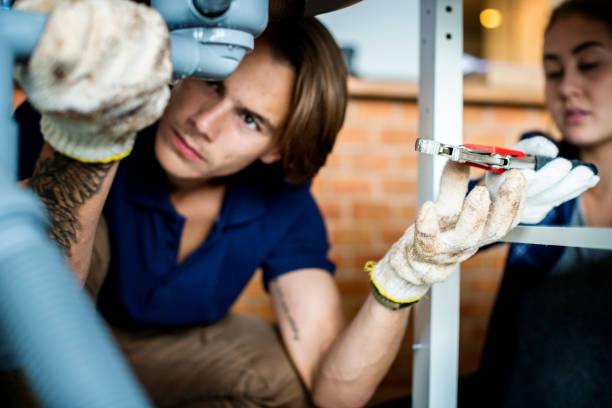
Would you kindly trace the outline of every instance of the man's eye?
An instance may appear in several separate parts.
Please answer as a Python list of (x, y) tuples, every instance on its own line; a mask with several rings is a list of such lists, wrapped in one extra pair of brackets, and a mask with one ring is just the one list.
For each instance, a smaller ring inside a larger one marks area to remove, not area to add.
[(206, 81), (207, 85), (217, 92), (219, 91), (220, 87), (220, 82), (218, 81)]
[(254, 130), (259, 130), (259, 126), (255, 118), (251, 115), (247, 113), (243, 113), (241, 114), (243, 122), (250, 128)]

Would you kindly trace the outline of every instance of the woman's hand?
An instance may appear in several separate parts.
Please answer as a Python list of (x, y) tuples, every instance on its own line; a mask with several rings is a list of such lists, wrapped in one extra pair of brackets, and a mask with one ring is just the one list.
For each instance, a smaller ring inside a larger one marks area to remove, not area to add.
[[(543, 220), (547, 213), (555, 207), (577, 196), (598, 183), (599, 179), (598, 175), (594, 173), (593, 168), (583, 165), (578, 165), (567, 159), (558, 156), (559, 151), (555, 143), (544, 136), (535, 136), (521, 141), (511, 149), (522, 151), (529, 155), (547, 156), (555, 158), (538, 170), (520, 170), (527, 181), (527, 197), (524, 210), (520, 222), (530, 224), (536, 224)], [(485, 179), (488, 189), (493, 197), (507, 177), (507, 172), (500, 174), (487, 172)]]

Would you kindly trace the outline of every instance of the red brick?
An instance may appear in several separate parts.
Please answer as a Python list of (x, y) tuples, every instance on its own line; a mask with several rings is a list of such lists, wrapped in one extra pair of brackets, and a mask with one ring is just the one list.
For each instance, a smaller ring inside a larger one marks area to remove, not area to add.
[(495, 123), (500, 123), (504, 124), (513, 123), (519, 124), (521, 123), (525, 123), (527, 119), (527, 114), (526, 110), (522, 108), (506, 107), (497, 107), (493, 109), (494, 119)]
[(410, 225), (406, 225), (405, 227), (383, 229), (382, 231), (382, 235), (383, 241), (384, 243), (390, 246), (400, 238), (408, 227)]
[(463, 111), (463, 121), (466, 122), (481, 122), (483, 118), (482, 109), (481, 107), (471, 106), (464, 106)]
[(378, 140), (382, 143), (389, 144), (398, 144), (405, 145), (407, 148), (414, 149), (414, 144), (416, 140), (416, 132), (409, 130), (401, 129), (403, 130), (385, 129), (381, 130), (378, 136)]
[(330, 232), (330, 237), (332, 245), (341, 244), (369, 244), (371, 240), (371, 234), (369, 230), (360, 230), (353, 228), (337, 228)]
[(413, 223), (416, 217), (416, 197), (415, 200), (414, 205), (402, 206), (399, 209), (399, 213), (401, 218), (402, 219), (397, 221), (400, 222), (407, 222), (406, 227), (410, 226), (409, 225), (408, 223)]
[(330, 219), (336, 219), (340, 218), (341, 214), (341, 209), (339, 204), (334, 202), (319, 201), (319, 206), (324, 217), (327, 221)]
[(369, 279), (367, 273), (363, 269), (367, 261), (377, 261), (381, 259), (389, 248), (386, 247), (377, 252), (371, 250), (366, 252), (362, 251), (355, 255), (354, 264), (354, 269), (358, 271), (363, 272), (363, 280), (366, 281)]
[(368, 133), (366, 129), (362, 127), (346, 127), (339, 133), (337, 142), (347, 143), (364, 142), (368, 142)]
[(369, 154), (359, 154), (353, 155), (352, 160), (352, 164), (354, 168), (361, 169), (367, 169), (371, 170), (382, 169), (387, 169), (389, 166), (389, 156), (382, 154), (371, 153)]
[(418, 168), (418, 156), (416, 152), (412, 152), (405, 154), (401, 154), (398, 159), (399, 163), (398, 167), (401, 169), (412, 170), (417, 170)]
[(396, 179), (386, 179), (383, 183), (383, 192), (391, 194), (404, 194), (408, 193), (412, 194), (416, 194), (417, 186), (416, 180)]
[(333, 192), (342, 193), (369, 193), (371, 190), (371, 185), (369, 181), (364, 179), (350, 179), (342, 179), (336, 180), (332, 182), (331, 188)]
[(505, 135), (497, 131), (490, 130), (485, 133), (476, 133), (468, 134), (464, 135), (464, 143), (470, 143), (475, 144), (496, 146), (503, 147), (511, 147), (506, 145), (506, 140)]
[(414, 103), (406, 103), (401, 106), (401, 114), (404, 119), (417, 120), (419, 114), (418, 109), (418, 105)]
[(379, 101), (361, 100), (356, 103), (359, 119), (363, 121), (386, 119), (390, 118), (393, 114), (394, 106), (392, 102), (384, 101)]
[(329, 155), (327, 159), (325, 164), (325, 168), (335, 168), (333, 169), (343, 168), (349, 165), (350, 159), (346, 154), (340, 152), (336, 152)]
[(337, 270), (340, 269), (346, 268), (347, 266), (352, 264), (351, 259), (347, 259), (347, 257), (339, 253), (334, 245), (332, 245), (331, 249), (328, 255), (330, 260), (335, 264)]
[(313, 179), (313, 181), (311, 186), (311, 190), (315, 195), (320, 194), (330, 189), (328, 187), (329, 183), (328, 181), (320, 172), (319, 175)]
[(390, 213), (390, 207), (386, 204), (370, 204), (358, 203), (353, 205), (353, 215), (357, 218), (363, 218), (384, 219), (389, 217)]

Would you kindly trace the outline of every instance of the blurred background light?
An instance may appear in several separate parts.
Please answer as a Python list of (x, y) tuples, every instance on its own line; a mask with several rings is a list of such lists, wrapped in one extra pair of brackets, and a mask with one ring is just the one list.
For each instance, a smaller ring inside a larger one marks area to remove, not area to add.
[(491, 8), (487, 8), (480, 13), (480, 21), (483, 26), (488, 29), (494, 29), (498, 27), (502, 24), (502, 15), (500, 11), (496, 9)]

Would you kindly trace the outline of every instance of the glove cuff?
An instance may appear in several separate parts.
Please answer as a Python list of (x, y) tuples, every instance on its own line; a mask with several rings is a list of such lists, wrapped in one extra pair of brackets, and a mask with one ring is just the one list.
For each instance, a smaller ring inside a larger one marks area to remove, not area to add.
[(100, 137), (103, 130), (90, 132), (76, 127), (72, 128), (56, 122), (52, 116), (43, 114), (40, 124), (43, 137), (54, 149), (64, 155), (79, 161), (89, 163), (106, 163), (123, 159), (130, 154), (136, 139), (136, 133), (131, 133), (111, 141), (103, 137)]
[(429, 289), (430, 285), (422, 285), (420, 286), (414, 285), (402, 278), (393, 270), (387, 261), (387, 255), (380, 262), (376, 263), (372, 261), (367, 262), (364, 268), (369, 274), (371, 283), (370, 287), (373, 297), (382, 305), (390, 309), (395, 310), (401, 309), (409, 306), (415, 303), (424, 296)]

